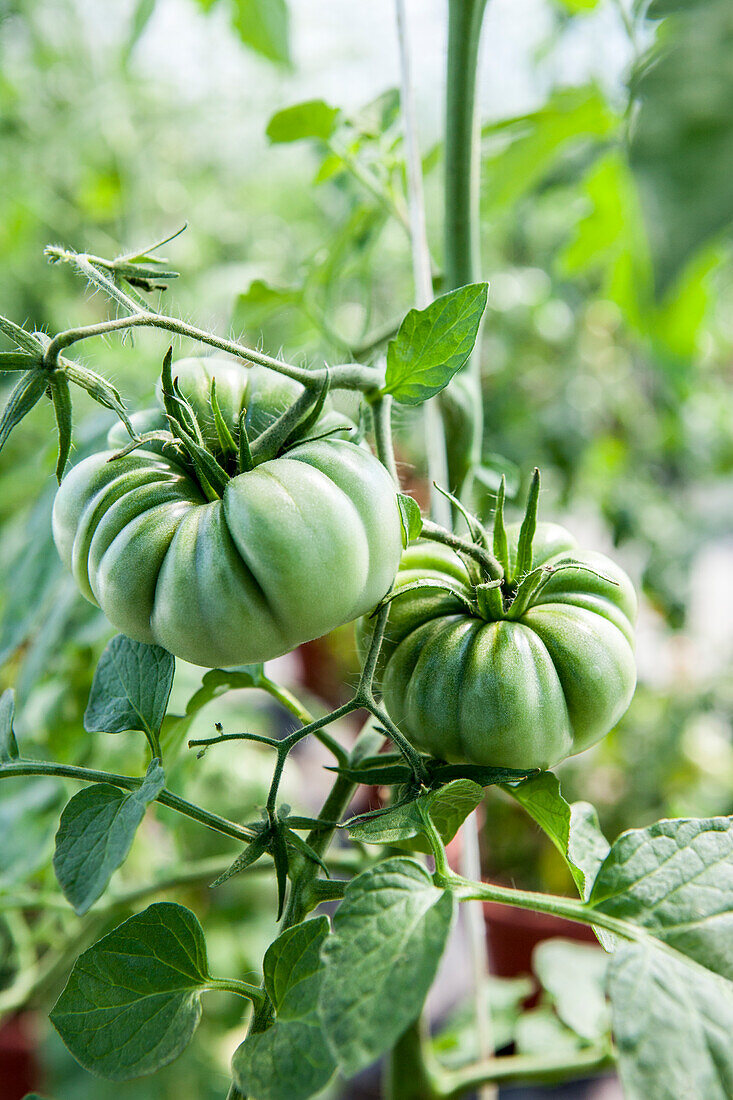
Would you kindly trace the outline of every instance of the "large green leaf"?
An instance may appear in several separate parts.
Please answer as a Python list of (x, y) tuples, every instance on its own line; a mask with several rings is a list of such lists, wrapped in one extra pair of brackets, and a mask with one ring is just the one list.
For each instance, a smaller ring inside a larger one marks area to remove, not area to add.
[(389, 343), (387, 351), (386, 390), (400, 403), (411, 405), (422, 403), (444, 388), (455, 374), (465, 363), (474, 347), (487, 300), (488, 286), (485, 282), (465, 286), (439, 297), (423, 310), (411, 309), (402, 322), (396, 338)]
[(200, 994), (210, 982), (203, 931), (194, 913), (178, 904), (163, 902), (151, 905), (143, 912), (131, 917), (80, 955), (50, 1017), (66, 1046), (81, 1065), (104, 1078), (120, 1081), (150, 1073), (173, 1060), (189, 1043), (201, 1016)]
[(320, 1015), (327, 1039), (342, 1071), (348, 1078), (392, 1048), (401, 1034), (417, 1018), (436, 973), (452, 923), (454, 907), (452, 893), (434, 887), (429, 872), (413, 859), (398, 856), (360, 874), (349, 885), (334, 918), (334, 934), (325, 941), (322, 957), (325, 968), (320, 998)]
[(597, 875), (589, 900), (590, 906), (609, 915), (644, 926), (657, 938), (717, 973), (731, 979), (733, 975), (733, 818), (663, 820), (645, 829), (631, 830), (621, 835), (612, 847)]
[(327, 917), (319, 917), (289, 928), (269, 947), (264, 959), (265, 984), (276, 1013), (276, 1023), (266, 1031), (248, 1036), (235, 1053), (233, 1061), (234, 1076), (240, 1091), (259, 1100), (306, 1100), (324, 1087), (335, 1071), (336, 1065), (323, 1034), (318, 1013), (318, 1003), (323, 975), (320, 959), (321, 948), (329, 933), (329, 923)]
[(649, 943), (635, 943), (621, 946), (610, 962), (608, 989), (612, 1004), (613, 1030), (618, 1059), (618, 1066), (626, 1100), (680, 1100), (684, 1097), (706, 1100), (730, 1100), (733, 1091), (733, 984), (677, 955), (669, 954)]
[(688, 262), (702, 246), (733, 223), (733, 113), (730, 106), (733, 99), (733, 5), (727, 0), (698, 0), (693, 4), (656, 4), (649, 9), (653, 17), (669, 14), (659, 28), (656, 43), (635, 68), (630, 86), (636, 105), (629, 155), (640, 190), (654, 266), (656, 288), (660, 298), (671, 288)]
[(149, 767), (142, 785), (130, 793), (108, 784), (95, 784), (79, 792), (69, 801), (62, 814), (56, 838), (54, 869), (63, 892), (79, 915), (84, 914), (103, 893), (113, 873), (126, 858), (149, 803), (155, 799), (165, 784), (164, 772), (158, 761), (154, 760)]
[(128, 730), (141, 730), (152, 736), (157, 735), (163, 722), (172, 685), (175, 666), (175, 658), (161, 647), (133, 641), (120, 633), (110, 641), (103, 652), (96, 668), (84, 717), (84, 728), (89, 732), (119, 733)]

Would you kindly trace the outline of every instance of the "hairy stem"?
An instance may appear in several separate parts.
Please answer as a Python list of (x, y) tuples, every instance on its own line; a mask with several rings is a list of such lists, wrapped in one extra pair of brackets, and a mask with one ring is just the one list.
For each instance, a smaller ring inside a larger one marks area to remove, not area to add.
[[(76, 780), (92, 783), (107, 783), (122, 789), (133, 791), (142, 784), (144, 778), (126, 776), (70, 765), (38, 761), (20, 761), (1, 765), (0, 770), (0, 779), (20, 775), (43, 775)], [(157, 796), (155, 800), (161, 804), (199, 822), (216, 831), (246, 843), (252, 840), (254, 834), (248, 829), (187, 801), (164, 788)]]

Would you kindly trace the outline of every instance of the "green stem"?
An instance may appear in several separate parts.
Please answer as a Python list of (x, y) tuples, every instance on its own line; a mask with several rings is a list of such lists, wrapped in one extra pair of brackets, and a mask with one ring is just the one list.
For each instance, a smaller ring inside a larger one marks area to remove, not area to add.
[(536, 1055), (519, 1055), (487, 1059), (474, 1065), (453, 1071), (445, 1071), (439, 1075), (437, 1094), (440, 1100), (459, 1100), (487, 1083), (534, 1082), (546, 1082), (571, 1079), (580, 1076), (588, 1076), (612, 1068), (615, 1062), (613, 1054), (607, 1047), (592, 1046), (572, 1054), (568, 1053)]
[[(135, 790), (143, 783), (143, 778), (126, 776), (70, 765), (65, 765), (48, 762), (21, 762), (4, 764), (0, 768), (0, 779), (15, 776), (44, 775), (94, 783), (107, 783), (125, 790)], [(203, 824), (216, 831), (234, 838), (248, 844), (253, 838), (252, 831), (208, 811), (176, 795), (164, 788), (155, 799), (159, 803)]]
[(384, 1100), (439, 1100), (440, 1094), (436, 1086), (437, 1075), (429, 1055), (429, 1037), (423, 1016), (419, 1017), (405, 1032), (399, 1039), (386, 1062), (383, 1084)]
[[(318, 388), (326, 378), (326, 369), (313, 370), (293, 365), (231, 340), (224, 339), (175, 318), (147, 311), (139, 311), (128, 316), (112, 319), (92, 325), (67, 330), (58, 334), (51, 340), (45, 353), (44, 360), (49, 369), (57, 369), (61, 351), (80, 341), (112, 332), (141, 327), (159, 328), (213, 347), (242, 360), (268, 367), (297, 381), (311, 389)], [(331, 387), (369, 391), (382, 384), (382, 373), (379, 369), (357, 364), (345, 364), (330, 369)], [(62, 358), (61, 366), (66, 367)]]
[(395, 460), (392, 436), (391, 414), (392, 410), (392, 396), (387, 394), (374, 399), (371, 403), (373, 418), (376, 452), (380, 460), (389, 473), (396, 486), (399, 487), (399, 478)]
[(444, 544), (461, 553), (470, 556), (482, 565), (492, 580), (500, 580), (504, 576), (502, 566), (492, 553), (474, 543), (463, 539), (429, 520), (424, 520), (421, 533), (422, 537)]
[(223, 979), (209, 978), (207, 985), (208, 989), (232, 992), (249, 1000), (256, 1004), (261, 1003), (264, 995), (261, 988), (237, 979)]
[[(263, 676), (259, 686), (283, 706), (305, 726), (310, 725), (315, 721), (314, 716), (296, 696), (286, 688)], [(336, 740), (323, 729), (315, 730), (315, 736), (334, 756), (340, 765), (344, 765), (349, 755)]]

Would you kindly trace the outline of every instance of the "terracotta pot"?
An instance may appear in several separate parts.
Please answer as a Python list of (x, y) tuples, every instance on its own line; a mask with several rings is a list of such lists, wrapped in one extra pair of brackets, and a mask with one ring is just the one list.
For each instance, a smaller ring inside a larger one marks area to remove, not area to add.
[(40, 1071), (35, 1056), (35, 1044), (33, 1034), (32, 1019), (28, 1014), (8, 1019), (0, 1028), (0, 1097), (4, 1100), (21, 1100), (27, 1093), (39, 1088)]

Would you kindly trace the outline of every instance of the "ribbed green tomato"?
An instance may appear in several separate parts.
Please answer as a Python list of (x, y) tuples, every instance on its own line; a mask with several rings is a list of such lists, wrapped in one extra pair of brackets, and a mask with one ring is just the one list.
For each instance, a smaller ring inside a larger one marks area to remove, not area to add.
[[(574, 538), (558, 524), (538, 524), (533, 545), (533, 568), (545, 565), (556, 569), (524, 609), (508, 610), (495, 621), (469, 611), (458, 597), (442, 589), (414, 589), (392, 600), (379, 670), (385, 706), (394, 721), (415, 746), (440, 758), (497, 767), (546, 769), (594, 744), (614, 726), (630, 704), (636, 681), (633, 629), (636, 615), (636, 597), (628, 576), (605, 555), (578, 550)], [(446, 583), (471, 600), (474, 591), (464, 562), (449, 548), (435, 543), (417, 543), (405, 550), (396, 583), (397, 589), (415, 581), (430, 579)], [(518, 525), (507, 528), (511, 566), (516, 560)], [(368, 637), (368, 625), (362, 622), (357, 630), (363, 648)], [(571, 559), (587, 569), (556, 567)]]
[[(112, 461), (112, 449), (81, 460), (64, 478), (55, 500), (53, 520), (55, 544), (86, 598), (100, 606), (113, 625), (135, 640), (158, 644), (195, 665), (215, 667), (268, 660), (367, 612), (385, 595), (396, 573), (401, 551), (401, 528), (394, 487), (384, 467), (363, 447), (332, 437), (294, 445), (283, 457), (266, 460), (229, 480), (220, 499), (206, 500), (196, 479), (181, 463), (161, 453), (159, 442)], [(215, 373), (221, 414), (234, 434), (243, 407), (251, 441), (281, 414), (301, 388), (273, 373), (209, 359), (177, 362), (173, 368), (214, 452), (219, 447), (208, 402), (210, 375)], [(155, 427), (155, 414), (137, 414), (136, 428), (145, 431)], [(319, 434), (336, 415), (328, 412), (310, 434)], [(111, 443), (116, 450), (128, 440), (114, 431)]]

